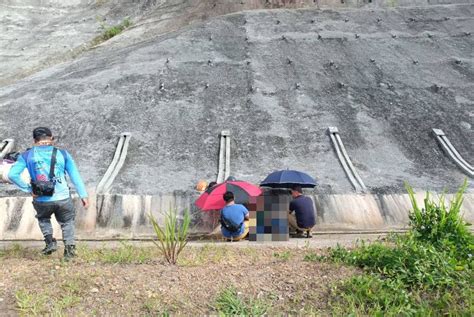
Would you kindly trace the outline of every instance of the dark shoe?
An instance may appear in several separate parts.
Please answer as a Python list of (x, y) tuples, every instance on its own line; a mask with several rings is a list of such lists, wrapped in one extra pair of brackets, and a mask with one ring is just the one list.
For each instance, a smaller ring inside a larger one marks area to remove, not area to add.
[(306, 233), (306, 238), (312, 238), (312, 234), (310, 230), (307, 230)]
[(57, 251), (57, 244), (56, 239), (47, 237), (45, 240), (46, 244), (45, 248), (41, 251), (43, 255), (49, 255), (56, 251)]
[(76, 256), (75, 247), (75, 245), (66, 245), (64, 251), (64, 259), (65, 261), (69, 261), (70, 260)]
[(299, 230), (297, 230), (296, 233), (292, 234), (291, 237), (294, 238), (304, 238), (307, 236), (305, 236), (303, 231)]

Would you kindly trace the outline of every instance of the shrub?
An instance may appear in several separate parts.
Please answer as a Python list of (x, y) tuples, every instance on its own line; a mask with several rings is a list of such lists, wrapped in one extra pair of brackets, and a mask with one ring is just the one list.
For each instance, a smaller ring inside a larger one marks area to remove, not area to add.
[(160, 226), (154, 216), (150, 214), (149, 218), (153, 226), (158, 241), (153, 241), (165, 258), (166, 261), (171, 264), (176, 264), (179, 255), (187, 244), (188, 230), (191, 219), (188, 210), (185, 210), (182, 222), (178, 221), (177, 209), (171, 209), (165, 216), (164, 227)]
[(474, 252), (474, 236), (469, 229), (470, 225), (462, 218), (461, 207), (463, 200), (463, 194), (467, 187), (467, 178), (463, 184), (449, 204), (449, 208), (447, 207), (444, 193), (439, 199), (438, 205), (433, 200), (429, 192), (427, 192), (424, 202), (424, 207), (420, 208), (415, 199), (413, 190), (406, 182), (405, 186), (409, 194), (412, 205), (412, 210), (409, 215), (410, 232), (415, 240), (432, 244), (439, 249), (448, 250), (454, 258), (465, 263), (471, 257)]
[(106, 41), (115, 36), (119, 34), (132, 25), (132, 22), (128, 19), (130, 18), (125, 18), (120, 24), (113, 26), (107, 26), (104, 24), (102, 24), (103, 31), (101, 35), (97, 36), (92, 42), (93, 45), (96, 45), (102, 42)]
[(406, 234), (390, 236), (387, 242), (377, 242), (370, 244), (361, 243), (353, 250), (348, 250), (339, 246), (330, 249), (326, 260), (357, 266), (365, 270), (365, 274), (355, 277), (336, 286), (332, 289), (330, 298), (331, 308), (337, 314), (343, 315), (356, 313), (362, 315), (435, 315), (439, 314), (468, 315), (472, 312), (474, 292), (472, 283), (473, 277), (473, 262), (472, 258), (473, 236), (460, 212), (463, 194), (467, 186), (466, 180), (447, 208), (443, 194), (438, 203), (434, 202), (428, 192), (424, 201), (424, 208), (419, 208), (415, 200), (412, 188), (406, 184), (413, 207), (410, 213), (410, 230)]

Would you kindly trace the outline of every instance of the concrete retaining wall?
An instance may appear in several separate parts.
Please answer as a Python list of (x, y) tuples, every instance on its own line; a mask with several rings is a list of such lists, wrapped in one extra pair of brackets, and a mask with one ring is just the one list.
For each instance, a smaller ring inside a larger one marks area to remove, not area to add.
[[(153, 233), (147, 215), (152, 213), (159, 221), (163, 222), (163, 212), (175, 207), (182, 214), (187, 207), (191, 211), (192, 221), (191, 232), (202, 234), (210, 233), (218, 224), (218, 212), (202, 212), (196, 209), (193, 205), (196, 195), (192, 193), (176, 193), (159, 195), (102, 195), (98, 197), (91, 196), (92, 204), (87, 211), (80, 206), (80, 202), (76, 198), (77, 212), (77, 237), (85, 239), (103, 239), (142, 238), (151, 237)], [(408, 222), (408, 211), (411, 207), (408, 195), (404, 194), (386, 194), (382, 195), (368, 194), (344, 194), (338, 195), (316, 194), (312, 196), (318, 211), (318, 223), (315, 231), (348, 230), (388, 230), (405, 228)], [(6, 197), (0, 199), (0, 239), (41, 239), (41, 234), (38, 227), (30, 197)], [(463, 211), (466, 220), (470, 222), (474, 221), (474, 193), (467, 193), (464, 198)], [(56, 235), (60, 237), (60, 227), (53, 218), (54, 227)], [(421, 191), (416, 197), (421, 205), (425, 195)], [(448, 195), (449, 200), (453, 195)]]

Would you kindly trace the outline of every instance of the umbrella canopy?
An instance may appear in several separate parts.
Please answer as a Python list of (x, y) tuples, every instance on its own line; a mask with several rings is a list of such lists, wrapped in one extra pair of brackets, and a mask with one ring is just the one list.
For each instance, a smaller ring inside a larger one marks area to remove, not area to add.
[(295, 185), (298, 185), (304, 188), (312, 188), (316, 186), (316, 181), (310, 176), (306, 173), (294, 170), (280, 170), (282, 171), (277, 171), (270, 174), (262, 181), (260, 185), (263, 186), (275, 188), (290, 188)]
[(225, 206), (225, 202), (223, 199), (223, 194), (227, 191), (233, 192), (234, 196), (235, 202), (241, 204), (249, 202), (249, 197), (255, 197), (260, 195), (262, 191), (259, 187), (253, 184), (247, 182), (241, 181), (227, 181), (217, 185), (207, 190), (196, 200), (195, 205), (202, 210), (214, 210), (221, 209)]

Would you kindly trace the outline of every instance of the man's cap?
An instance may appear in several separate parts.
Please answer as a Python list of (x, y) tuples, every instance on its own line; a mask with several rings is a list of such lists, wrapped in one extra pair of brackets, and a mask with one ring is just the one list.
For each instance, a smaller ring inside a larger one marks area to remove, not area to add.
[(45, 127), (38, 127), (33, 130), (33, 138), (36, 139), (41, 138), (39, 137), (45, 136), (52, 137), (52, 133), (50, 129)]

